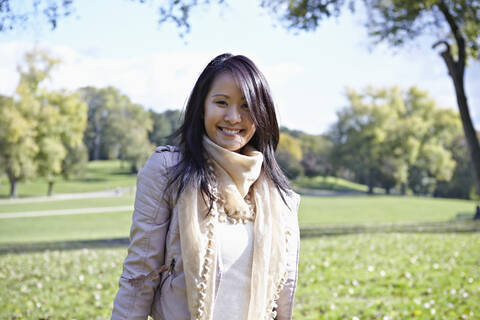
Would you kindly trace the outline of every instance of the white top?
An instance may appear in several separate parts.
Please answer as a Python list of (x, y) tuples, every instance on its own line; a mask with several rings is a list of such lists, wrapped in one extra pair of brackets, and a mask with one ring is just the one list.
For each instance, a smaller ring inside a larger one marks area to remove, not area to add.
[(254, 224), (251, 220), (244, 224), (240, 223), (232, 224), (228, 222), (218, 223), (216, 227), (217, 237), (217, 243), (219, 258), (219, 267), (222, 273), (217, 295), (214, 306), (214, 320), (228, 319), (231, 320), (246, 320), (248, 315), (248, 310), (250, 295), (251, 272), (252, 268), (253, 250), (253, 236)]

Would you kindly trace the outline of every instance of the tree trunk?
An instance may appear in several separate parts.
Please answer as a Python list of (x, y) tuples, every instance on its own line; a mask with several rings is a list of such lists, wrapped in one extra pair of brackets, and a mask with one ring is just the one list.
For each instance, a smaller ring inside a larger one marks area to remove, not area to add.
[(401, 193), (404, 197), (406, 194), (407, 184), (405, 183), (401, 183)]
[(52, 181), (48, 181), (48, 190), (47, 194), (48, 196), (52, 196), (53, 194), (53, 190), (54, 182)]
[(439, 1), (437, 5), (444, 16), (454, 37), (457, 47), (458, 60), (456, 62), (452, 56), (450, 46), (447, 41), (440, 41), (433, 45), (434, 49), (437, 45), (442, 44), (446, 46), (446, 49), (440, 53), (445, 62), (451, 78), (452, 78), (455, 89), (458, 106), (470, 156), (473, 163), (475, 173), (477, 194), (480, 194), (480, 145), (469, 113), (469, 109), (464, 88), (464, 77), (465, 65), (467, 53), (466, 48), (465, 39), (462, 33), (444, 1)]
[(466, 97), (464, 87), (463, 70), (458, 70), (458, 65), (454, 65), (449, 68), (450, 74), (454, 84), (460, 116), (462, 121), (463, 128), (467, 142), (468, 148), (475, 172), (477, 194), (480, 194), (480, 145), (472, 122)]
[(374, 183), (373, 174), (371, 169), (369, 169), (367, 184), (368, 186), (368, 194), (371, 195), (374, 193)]
[(8, 172), (7, 173), (9, 179), (10, 185), (10, 197), (13, 198), (17, 197), (17, 180), (12, 173)]

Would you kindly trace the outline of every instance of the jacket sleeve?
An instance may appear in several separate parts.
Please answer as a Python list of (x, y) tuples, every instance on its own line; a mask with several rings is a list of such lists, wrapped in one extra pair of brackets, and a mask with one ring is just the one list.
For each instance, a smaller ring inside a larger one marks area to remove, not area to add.
[(293, 202), (292, 200), (293, 205), (292, 216), (287, 226), (287, 230), (290, 234), (290, 238), (288, 242), (287, 263), (287, 277), (283, 288), (280, 293), (278, 301), (277, 300), (276, 320), (288, 320), (292, 319), (293, 308), (294, 304), (294, 296), (296, 288), (298, 275), (299, 250), (300, 248), (300, 235), (298, 223), (298, 209), (300, 201), (300, 198), (298, 194), (294, 193)]
[(130, 243), (128, 249), (128, 254), (123, 264), (123, 270), (119, 282), (119, 289), (115, 298), (111, 319), (117, 320), (122, 319), (146, 319), (150, 313), (154, 294), (160, 280), (159, 275), (160, 269), (164, 262), (164, 254), (165, 240), (170, 219), (170, 209), (168, 197), (164, 192), (167, 182), (166, 152), (155, 152), (147, 161), (145, 165), (140, 171), (137, 178), (137, 188), (130, 232)]

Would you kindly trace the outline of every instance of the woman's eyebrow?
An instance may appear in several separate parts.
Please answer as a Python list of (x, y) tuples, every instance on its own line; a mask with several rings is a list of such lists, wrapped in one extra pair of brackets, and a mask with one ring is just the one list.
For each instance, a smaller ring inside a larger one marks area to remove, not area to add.
[[(226, 94), (214, 94), (210, 97), (214, 98), (215, 97), (224, 97), (229, 99), (231, 97)], [(245, 96), (242, 96), (241, 98), (242, 100), (246, 100)]]
[(226, 98), (230, 98), (228, 95), (224, 94), (215, 94), (210, 97), (216, 97), (221, 96)]

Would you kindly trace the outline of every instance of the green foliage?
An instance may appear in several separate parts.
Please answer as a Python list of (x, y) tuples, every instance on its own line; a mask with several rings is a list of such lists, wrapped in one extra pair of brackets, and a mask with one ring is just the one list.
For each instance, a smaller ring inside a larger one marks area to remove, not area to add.
[[(465, 67), (469, 58), (480, 59), (480, 0), (454, 0), (450, 1), (438, 0), (394, 0), (390, 1), (374, 0), (363, 0), (367, 14), (366, 25), (370, 35), (376, 43), (384, 41), (395, 47), (403, 45), (425, 34), (433, 36), (436, 40), (432, 47), (437, 48), (440, 44), (444, 49), (438, 53), (444, 61), (455, 88), (458, 106), (474, 169), (477, 190), (480, 190), (480, 145), (470, 116), (468, 104), (464, 89), (464, 77)], [(269, 9), (283, 21), (287, 22), (285, 27), (309, 31), (316, 30), (321, 20), (332, 16), (338, 16), (347, 3), (351, 10), (355, 10), (355, 0), (263, 0), (261, 5)], [(384, 187), (388, 190), (395, 179), (408, 180), (407, 172), (408, 168), (393, 159), (384, 165), (376, 167), (376, 171), (382, 173), (381, 178)], [(447, 158), (447, 154), (441, 155), (438, 149), (431, 149), (433, 157), (429, 160), (439, 165), (444, 162), (446, 170), (435, 174), (446, 176), (450, 175), (451, 163)], [(391, 168), (403, 166), (403, 169), (396, 172), (397, 177), (387, 175)], [(367, 181), (372, 180), (368, 178), (373, 172), (365, 174)], [(432, 189), (421, 185), (417, 189)]]
[(34, 158), (38, 151), (38, 147), (35, 141), (36, 135), (36, 123), (27, 108), (22, 108), (22, 105), (16, 104), (11, 97), (0, 97), (0, 166), (7, 176), (11, 185), (10, 196), (16, 196), (16, 182), (35, 175), (36, 165)]
[(289, 153), (293, 158), (297, 160), (301, 160), (302, 156), (302, 150), (300, 141), (286, 133), (280, 133), (280, 138), (279, 143), (276, 151), (280, 151)]
[[(32, 145), (28, 150), (26, 155), (33, 164), (30, 176), (34, 173), (50, 181), (49, 195), (52, 191), (54, 177), (60, 174), (71, 175), (69, 169), (74, 167), (75, 159), (70, 159), (71, 166), (63, 168), (61, 167), (69, 149), (81, 148), (83, 133), (85, 129), (87, 107), (76, 94), (70, 94), (64, 91), (48, 91), (42, 88), (42, 82), (49, 78), (50, 74), (59, 61), (51, 57), (45, 52), (36, 49), (26, 53), (24, 63), (17, 67), (20, 74), (20, 81), (17, 87), (14, 108), (18, 111), (17, 116), (23, 116), (24, 121), (30, 124), (30, 128), (22, 133), (25, 137), (21, 140), (31, 141), (26, 137), (30, 136)], [(16, 181), (22, 178), (22, 174), (26, 170), (17, 170), (12, 175)], [(15, 148), (23, 147), (19, 145), (10, 145), (5, 152), (15, 153)], [(11, 117), (9, 125), (15, 127), (19, 125), (15, 119)], [(22, 159), (12, 159), (17, 165), (22, 163)], [(14, 138), (16, 133), (10, 132)]]
[(401, 45), (423, 34), (435, 34), (439, 40), (446, 40), (453, 37), (451, 26), (452, 21), (458, 28), (458, 32), (465, 41), (466, 49), (469, 56), (475, 59), (479, 59), (480, 31), (480, 1), (462, 0), (447, 1), (441, 0), (428, 0), (418, 1), (414, 0), (404, 1), (399, 0), (388, 2), (377, 0), (365, 1), (369, 19), (367, 25), (370, 35), (380, 41), (385, 40), (393, 46)]
[(338, 112), (338, 119), (330, 133), (334, 146), (332, 156), (335, 164), (345, 167), (355, 173), (356, 180), (369, 186), (370, 190), (375, 186), (383, 186), (387, 191), (394, 186), (408, 183), (415, 193), (432, 193), (438, 180), (446, 181), (450, 179), (455, 168), (455, 164), (450, 147), (455, 138), (461, 134), (461, 125), (457, 113), (451, 110), (438, 108), (427, 93), (414, 87), (405, 92), (396, 87), (388, 89), (377, 89), (369, 87), (362, 94), (350, 89), (346, 92), (350, 105)]
[(294, 179), (303, 173), (303, 169), (299, 161), (302, 159), (302, 153), (301, 144), (299, 140), (286, 133), (280, 133), (280, 138), (278, 146), (276, 152), (276, 159), (280, 166), (283, 170), (288, 178)]
[(316, 29), (321, 21), (332, 16), (338, 16), (341, 12), (341, 10), (347, 1), (351, 9), (353, 8), (354, 1), (336, 0), (261, 0), (261, 6), (270, 10), (275, 14), (279, 16), (281, 20), (285, 22), (285, 28), (293, 28), (308, 31), (312, 31)]
[(68, 148), (78, 148), (81, 143), (86, 122), (86, 106), (73, 94), (69, 94), (63, 91), (58, 92), (45, 90), (42, 86), (42, 82), (49, 78), (51, 71), (60, 62), (41, 50), (35, 49), (25, 54), (24, 62), (18, 66), (17, 70), (20, 74), (20, 80), (17, 86), (15, 99), (2, 98), (0, 102), (1, 123), (0, 142), (1, 147), (0, 156), (2, 167), (9, 179), (11, 187), (10, 196), (16, 196), (16, 182), (38, 175), (43, 177), (52, 182), (54, 177), (62, 172), (66, 172), (68, 168), (61, 169)]
[(89, 151), (89, 155), (91, 160), (102, 159), (119, 159), (129, 161), (132, 172), (137, 172), (144, 163), (150, 154), (153, 148), (148, 139), (148, 135), (151, 131), (153, 127), (153, 123), (148, 113), (142, 106), (132, 103), (129, 98), (114, 87), (101, 88), (86, 87), (79, 90), (81, 97), (88, 105), (88, 125), (85, 137), (85, 143)]
[(182, 122), (182, 115), (180, 111), (176, 110), (168, 110), (162, 113), (158, 113), (152, 110), (149, 110), (150, 116), (153, 122), (153, 129), (149, 134), (149, 138), (150, 142), (157, 146), (171, 144), (175, 145), (177, 142), (171, 140), (169, 136), (175, 131), (179, 128)]

